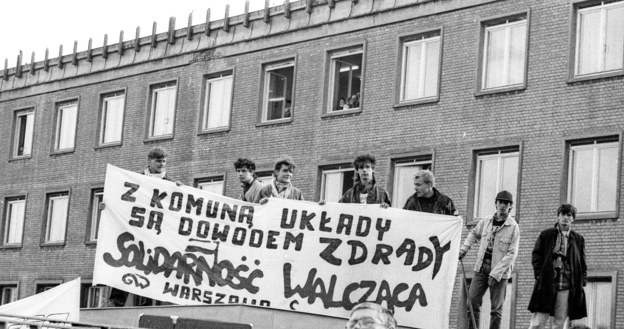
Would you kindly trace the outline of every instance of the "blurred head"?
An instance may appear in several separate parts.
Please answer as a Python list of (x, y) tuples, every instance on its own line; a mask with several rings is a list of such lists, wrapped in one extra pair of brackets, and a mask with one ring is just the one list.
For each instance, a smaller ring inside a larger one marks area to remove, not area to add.
[(289, 158), (284, 158), (279, 160), (275, 163), (274, 170), (274, 176), (277, 181), (281, 183), (290, 183), (292, 178), (293, 173), (296, 166), (293, 160)]
[(560, 205), (557, 211), (558, 219), (558, 224), (559, 228), (563, 231), (567, 231), (570, 229), (573, 222), (576, 216), (577, 211), (576, 207), (567, 203), (565, 203)]
[(433, 193), (433, 188), (435, 184), (435, 179), (433, 173), (429, 170), (422, 170), (415, 174), (414, 179), (414, 186), (415, 192), (418, 197), (423, 197), (428, 198), (432, 196), (434, 192)]
[(374, 171), (376, 163), (375, 157), (369, 154), (357, 156), (353, 162), (353, 165), (356, 172), (356, 180), (362, 182), (360, 183), (366, 184), (374, 180)]
[(396, 329), (397, 325), (396, 321), (390, 311), (378, 304), (371, 302), (364, 302), (357, 305), (352, 309), (351, 313), (345, 329), (352, 329), (356, 328), (361, 329), (375, 328), (378, 329), (382, 328), (387, 329)]
[(153, 147), (148, 153), (148, 167), (151, 173), (162, 173), (166, 168), (166, 158), (168, 155), (166, 151), (162, 148), (158, 147)]
[(250, 183), (254, 180), (255, 176), (255, 171), (256, 167), (254, 161), (244, 158), (239, 158), (234, 164), (234, 166), (238, 175), (239, 181), (242, 183)]

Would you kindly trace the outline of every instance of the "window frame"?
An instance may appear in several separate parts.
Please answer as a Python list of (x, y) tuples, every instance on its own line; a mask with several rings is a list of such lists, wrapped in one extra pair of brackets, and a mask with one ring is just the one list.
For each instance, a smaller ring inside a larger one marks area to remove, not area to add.
[[(2, 217), (2, 221), (0, 223), (0, 249), (21, 248), (23, 247), (25, 230), (26, 226), (25, 227), (26, 222), (28, 206), (28, 194), (21, 194), (17, 195), (8, 196), (4, 198)], [(6, 228), (8, 220), (8, 213), (9, 203), (13, 201), (17, 201), (20, 200), (24, 200), (24, 215), (22, 219), (22, 232), (19, 243), (6, 243), (7, 228)]]
[[(354, 41), (337, 48), (331, 48), (325, 50), (323, 83), (319, 85), (323, 88), (320, 94), (323, 95), (322, 111), (321, 118), (353, 114), (362, 112), (364, 108), (365, 98), (365, 86), (367, 43), (367, 41), (363, 39), (364, 40)], [(360, 106), (357, 108), (337, 111), (333, 110), (333, 90), (330, 90), (333, 85), (330, 81), (332, 81), (333, 72), (332, 71), (332, 60), (335, 54), (356, 49), (361, 48), (362, 60), (362, 67), (360, 93)]]
[[(80, 113), (80, 97), (75, 97), (55, 102), (53, 129), (52, 128), (53, 133), (52, 137), (51, 154), (60, 154), (71, 153), (75, 152), (77, 146), (76, 144), (78, 132), (79, 123), (80, 123), (79, 117)], [(57, 145), (60, 141), (59, 140), (60, 128), (59, 115), (60, 109), (68, 106), (74, 104), (75, 101), (76, 107), (76, 115), (74, 131), (74, 137), (72, 143), (73, 146), (71, 148), (59, 149)]]
[[(441, 26), (434, 28), (421, 30), (414, 32), (400, 34), (398, 38), (397, 49), (397, 66), (396, 75), (395, 102), (393, 106), (396, 109), (408, 106), (420, 104), (435, 103), (439, 102), (440, 98), (443, 60), (444, 36), (444, 28)], [(437, 35), (431, 36), (429, 38), (437, 37), (439, 43), (438, 66), (438, 77), (435, 96), (424, 97), (407, 100), (402, 100), (401, 97), (403, 93), (405, 76), (405, 45), (409, 43), (413, 43), (426, 39), (428, 35), (437, 33)]]
[(624, 75), (624, 53), (622, 57), (623, 65), (622, 69), (605, 72), (605, 71), (576, 76), (577, 62), (577, 58), (578, 18), (578, 10), (605, 4), (609, 4), (622, 1), (620, 0), (572, 0), (570, 4), (570, 27), (568, 63), (568, 77), (567, 82), (568, 84), (576, 82), (583, 81), (616, 77)]
[(617, 283), (618, 271), (616, 270), (610, 271), (588, 271), (587, 276), (587, 282), (595, 282), (606, 279), (611, 283), (611, 307), (610, 328), (616, 329), (616, 325), (617, 301)]
[[(234, 67), (230, 67), (223, 70), (218, 71), (202, 75), (202, 83), (201, 92), (199, 96), (198, 123), (198, 135), (202, 135), (207, 134), (227, 131), (231, 130), (232, 122), (232, 117), (234, 98), (234, 90), (236, 79)], [(209, 111), (207, 108), (206, 99), (210, 80), (223, 79), (228, 76), (231, 77), (232, 83), (230, 94), (230, 105), (229, 109), (228, 122), (227, 126), (222, 126), (215, 128), (208, 128), (204, 129), (203, 125), (207, 118)]]
[[(30, 106), (17, 109), (13, 111), (13, 117), (11, 138), (10, 145), (10, 152), (9, 161), (13, 160), (30, 159), (34, 151), (35, 139), (35, 133), (36, 127), (35, 122), (37, 117), (36, 112), (36, 106)], [(27, 116), (32, 114), (32, 119), (33, 123), (30, 149), (30, 153), (26, 155), (17, 155), (17, 148), (19, 144), (18, 140), (19, 136), (18, 125), (18, 121), (19, 117), (23, 116)]]
[[(279, 58), (261, 62), (260, 69), (259, 98), (257, 118), (256, 126), (264, 126), (284, 123), (293, 122), (295, 114), (296, 93), (297, 87), (296, 83), (297, 79), (298, 55), (292, 55), (290, 56), (284, 56)], [(272, 120), (265, 120), (266, 115), (265, 100), (267, 77), (267, 68), (272, 65), (277, 65), (281, 63), (286, 63), (292, 61), (293, 72), (291, 108), (290, 109), (290, 117)]]
[[(97, 126), (96, 135), (95, 149), (105, 148), (110, 147), (119, 146), (123, 145), (123, 141), (126, 112), (127, 112), (127, 88), (119, 88), (114, 90), (104, 91), (99, 93), (98, 104), (98, 122)], [(104, 101), (109, 98), (121, 96), (117, 93), (122, 93), (124, 98), (124, 104), (122, 109), (121, 126), (121, 136), (120, 140), (116, 142), (104, 143), (102, 141), (103, 134), (104, 116)]]
[[(93, 235), (92, 235), (94, 228), (93, 225), (93, 221), (94, 211), (100, 213), (100, 219), (97, 221), (101, 220), (101, 210), (99, 210), (99, 206), (97, 209), (94, 203), (96, 195), (101, 194), (103, 200), (103, 195), (104, 191), (103, 187), (96, 187), (91, 189), (90, 193), (89, 208), (88, 217), (86, 225), (85, 244), (90, 245), (97, 245), (97, 238), (93, 240)], [(99, 227), (94, 230), (98, 231), (97, 234), (99, 236)]]
[[(593, 141), (607, 141), (616, 138), (618, 139), (612, 141), (617, 143), (618, 150), (617, 155), (618, 162), (617, 173), (620, 173), (622, 168), (622, 145), (623, 135), (622, 131), (607, 132), (599, 135), (591, 134), (576, 134), (572, 137), (564, 138), (563, 143), (563, 157), (560, 196), (560, 203), (568, 203), (570, 168), (570, 153), (572, 144), (580, 144), (589, 143)], [(577, 214), (575, 220), (607, 220), (611, 219), (618, 220), (620, 211), (620, 191), (622, 178), (618, 174), (617, 179), (615, 201), (615, 210), (612, 212), (597, 212)]]
[[(67, 234), (69, 221), (69, 217), (71, 204), (71, 188), (66, 190), (60, 190), (52, 192), (46, 193), (45, 205), (43, 219), (42, 232), (40, 240), (40, 247), (55, 246), (64, 246), (67, 242)], [(50, 220), (50, 204), (51, 198), (61, 197), (59, 196), (67, 196), (67, 209), (65, 215), (65, 219), (64, 236), (63, 241), (49, 241), (47, 240), (49, 232)]]
[[(398, 202), (395, 193), (396, 182), (395, 181), (395, 173), (397, 165), (400, 166), (405, 166), (407, 163), (416, 165), (420, 163), (429, 163), (432, 172), (435, 173), (434, 168), (435, 170), (435, 150), (431, 149), (427, 149), (420, 152), (399, 154), (390, 155), (390, 170), (388, 174), (387, 186), (387, 190), (391, 197), (393, 202), (394, 203)], [(395, 204), (396, 208), (402, 209), (405, 204)]]
[(20, 282), (18, 281), (0, 281), (0, 305), (7, 305), (2, 303), (2, 299), (4, 298), (3, 289), (8, 288), (15, 288), (16, 300), (19, 300), (20, 286)]
[[(524, 90), (527, 88), (528, 82), (529, 55), (531, 10), (527, 10), (511, 13), (503, 16), (489, 17), (483, 19), (479, 21), (479, 40), (477, 57), (478, 59), (475, 97), (486, 95)], [(485, 60), (486, 28), (507, 23), (512, 20), (519, 21), (524, 19), (526, 22), (525, 49), (523, 80), (522, 84), (507, 85), (498, 87), (484, 88), (483, 84), (484, 80)]]
[[(340, 161), (332, 164), (325, 164), (318, 167), (318, 187), (315, 197), (319, 200), (323, 200), (333, 202), (338, 202), (338, 200), (335, 201), (327, 200), (324, 194), (325, 182), (325, 173), (329, 172), (332, 173), (340, 172), (342, 173), (352, 171), (355, 176), (355, 169), (352, 162)], [(339, 198), (342, 197), (342, 193)]]
[(222, 189), (221, 194), (222, 196), (226, 196), (225, 191), (226, 193), (226, 184), (227, 174), (228, 173), (224, 172), (223, 173), (219, 173), (199, 175), (194, 178), (193, 181), (193, 187), (194, 187), (203, 191), (200, 187), (199, 184), (206, 182), (211, 182), (218, 181), (222, 182)]
[[(103, 306), (97, 307), (89, 306), (90, 296), (92, 288), (96, 288), (105, 290), (106, 294), (104, 295), (105, 300), (108, 301), (112, 287), (104, 285), (99, 284), (94, 286), (92, 283), (92, 280), (85, 280), (83, 279), (81, 283), (80, 296), (80, 309), (96, 309), (101, 308), (108, 307), (107, 303)], [(83, 301), (86, 303), (86, 307), (82, 307)], [(86, 296), (82, 295), (86, 293)]]
[[(179, 90), (179, 78), (174, 78), (149, 84), (148, 88), (147, 99), (146, 123), (145, 130), (144, 143), (147, 142), (155, 141), (172, 139), (175, 137), (177, 113), (177, 102)], [(155, 105), (153, 102), (153, 95), (156, 90), (165, 88), (175, 86), (174, 98), (173, 103), (174, 103), (173, 110), (173, 122), (171, 134), (153, 136), (153, 125)]]
[(515, 197), (516, 202), (513, 205), (516, 210), (514, 220), (520, 224), (521, 212), (521, 207), (522, 201), (520, 197), (522, 177), (523, 153), (523, 142), (521, 141), (516, 142), (512, 141), (507, 142), (503, 141), (503, 142), (482, 147), (471, 148), (471, 162), (470, 164), (468, 194), (466, 208), (466, 220), (465, 222), (467, 226), (475, 226), (481, 218), (475, 218), (474, 216), (476, 199), (477, 199), (477, 175), (478, 159), (480, 155), (495, 152), (518, 152), (518, 161), (517, 186), (515, 191), (510, 191)]
[[(65, 282), (61, 279), (53, 279), (49, 280), (36, 280), (34, 286), (34, 294), (36, 294), (40, 286), (45, 286), (43, 287), (49, 286), (53, 286), (49, 288), (51, 289), (64, 283)], [(46, 291), (45, 289), (41, 292)]]

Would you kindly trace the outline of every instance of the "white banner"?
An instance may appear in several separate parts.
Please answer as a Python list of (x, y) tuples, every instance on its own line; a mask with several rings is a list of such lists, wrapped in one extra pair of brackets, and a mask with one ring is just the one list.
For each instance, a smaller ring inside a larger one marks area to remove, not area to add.
[[(43, 319), (39, 321), (29, 319), (24, 321), (32, 322), (35, 326), (46, 320), (52, 319), (79, 322), (80, 291), (81, 281), (79, 278), (65, 283), (35, 295), (19, 300), (0, 306), (0, 313), (8, 315), (34, 317)], [(16, 324), (12, 324), (7, 327), (9, 329), (16, 329), (21, 327), (28, 328), (28, 326)], [(6, 321), (17, 320), (15, 316)]]
[(178, 304), (243, 304), (347, 318), (352, 307), (361, 301), (375, 301), (393, 310), (400, 325), (421, 328), (447, 328), (453, 287), (455, 280), (462, 227), (461, 218), (408, 211), (394, 208), (383, 209), (378, 205), (328, 203), (322, 207), (316, 203), (272, 198), (266, 205), (251, 204), (189, 187), (127, 171), (108, 165), (104, 193), (105, 208), (102, 214), (94, 270), (94, 284), (104, 284), (146, 297)]

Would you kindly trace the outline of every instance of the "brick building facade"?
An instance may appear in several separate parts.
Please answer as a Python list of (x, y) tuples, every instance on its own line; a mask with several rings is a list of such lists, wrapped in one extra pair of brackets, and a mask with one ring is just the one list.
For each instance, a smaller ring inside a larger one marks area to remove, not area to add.
[[(622, 165), (622, 132), (624, 128), (624, 1), (384, 0), (300, 0), (289, 4), (115, 44), (0, 71), (0, 169), (1, 236), (0, 253), (2, 298), (23, 297), (76, 276), (92, 277), (95, 244), (91, 222), (108, 163), (134, 171), (145, 167), (145, 155), (152, 146), (162, 146), (170, 152), (168, 173), (179, 181), (237, 197), (240, 189), (232, 164), (239, 156), (255, 159), (260, 173), (266, 175), (279, 155), (289, 154), (298, 164), (293, 181), (308, 200), (331, 200), (351, 184), (349, 164), (357, 154), (370, 153), (377, 157), (376, 178), (391, 194), (396, 208), (412, 193), (411, 174), (420, 167), (434, 170), (437, 187), (452, 198), (466, 222), (464, 236), (480, 218), (493, 212), (493, 194), (503, 188), (511, 190), (515, 198), (515, 215), (521, 229), (520, 250), (509, 291), (505, 323), (508, 328), (526, 328), (531, 314), (526, 310), (534, 282), (530, 255), (538, 233), (555, 223), (557, 205), (570, 200), (581, 211), (573, 227), (585, 237), (590, 283), (587, 288), (591, 328), (624, 328), (624, 291), (620, 288), (624, 269), (624, 226), (620, 220)], [(465, 326), (462, 288), (459, 273), (450, 321), (453, 328)], [(267, 322), (267, 328), (287, 327), (289, 322)], [(340, 99), (355, 98), (350, 107), (339, 107)], [(474, 250), (465, 261), (468, 270), (474, 262)]]

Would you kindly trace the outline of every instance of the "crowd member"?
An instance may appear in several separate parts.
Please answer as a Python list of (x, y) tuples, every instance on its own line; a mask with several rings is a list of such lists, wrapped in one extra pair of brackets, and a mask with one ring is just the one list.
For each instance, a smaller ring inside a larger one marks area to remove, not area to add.
[(254, 203), (264, 204), (272, 197), (299, 200), (304, 200), (303, 195), (299, 189), (293, 186), (291, 182), (294, 170), (296, 167), (295, 163), (289, 158), (279, 159), (275, 164), (273, 176), (275, 177), (270, 184), (265, 185), (254, 199)]
[(536, 281), (528, 308), (533, 313), (529, 329), (543, 328), (550, 315), (554, 317), (554, 324), (557, 329), (567, 327), (568, 318), (572, 320), (579, 319), (587, 316), (587, 309), (583, 287), (587, 284), (587, 268), (585, 258), (585, 245), (583, 236), (571, 229), (572, 224), (576, 216), (577, 210), (573, 205), (565, 203), (560, 205), (557, 211), (558, 220), (554, 227), (541, 232), (532, 251), (532, 263)]
[(234, 164), (241, 186), (243, 190), (239, 196), (239, 200), (250, 202), (254, 202), (263, 186), (261, 182), (257, 180), (257, 177), (255, 173), (256, 167), (255, 163), (251, 160), (244, 158), (239, 158)]
[(385, 208), (391, 205), (391, 200), (387, 191), (382, 187), (376, 184), (374, 173), (376, 163), (376, 159), (371, 155), (367, 154), (363, 155), (357, 156), (353, 162), (353, 165), (356, 172), (354, 186), (345, 192), (339, 201), (341, 203), (352, 203), (379, 204)]
[(432, 172), (428, 170), (422, 170), (415, 174), (414, 179), (415, 193), (409, 197), (402, 209), (409, 210), (448, 215), (459, 215), (451, 199), (435, 188), (435, 178)]
[(340, 98), (337, 105), (336, 110), (339, 110), (348, 109), (348, 106), (344, 98)]
[[(460, 249), (459, 260), (464, 257), (473, 244), (480, 243), (474, 268), (475, 274), (470, 285), (467, 302), (471, 303), (477, 327), (479, 327), (480, 310), (483, 296), (489, 287), (491, 302), (491, 310), (490, 329), (499, 329), (500, 325), (507, 284), (518, 252), (520, 232), (516, 221), (509, 215), (513, 205), (512, 193), (506, 191), (502, 191), (497, 194), (495, 201), (496, 213), (481, 220), (469, 233)], [(472, 321), (469, 326), (472, 327)]]
[(346, 329), (353, 329), (357, 328), (362, 329), (380, 328), (389, 329), (397, 329), (397, 324), (391, 312), (379, 304), (371, 302), (364, 302), (356, 305), (352, 310), (348, 321), (347, 322)]

